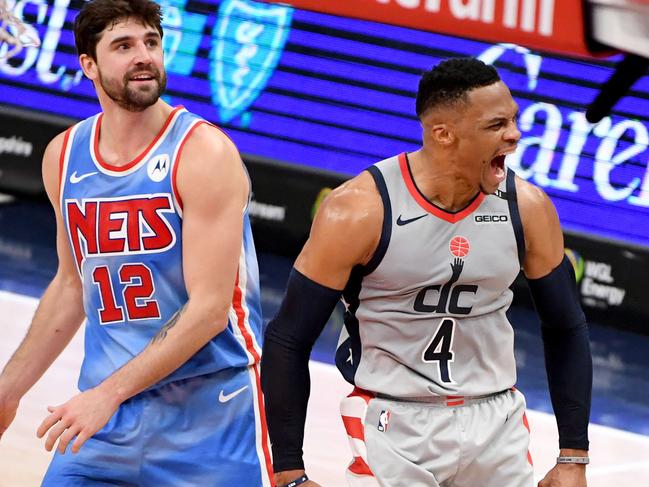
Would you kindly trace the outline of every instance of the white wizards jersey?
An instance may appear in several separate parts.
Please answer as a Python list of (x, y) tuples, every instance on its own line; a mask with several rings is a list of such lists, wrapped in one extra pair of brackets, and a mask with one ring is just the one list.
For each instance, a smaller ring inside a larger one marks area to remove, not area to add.
[[(60, 206), (70, 245), (83, 285), (83, 302), (87, 318), (85, 338), (85, 355), (79, 381), (82, 390), (95, 386), (142, 351), (160, 330), (188, 300), (182, 265), (182, 201), (176, 187), (176, 176), (183, 145), (196, 127), (207, 122), (178, 106), (172, 112), (157, 136), (139, 157), (123, 165), (115, 166), (103, 161), (98, 150), (102, 114), (87, 119), (70, 128), (66, 134), (61, 156)], [(243, 240), (227, 327), (161, 383), (253, 364), (260, 361), (262, 329), (258, 269), (247, 210), (244, 216)]]
[(524, 252), (523, 234), (516, 199), (514, 174), (511, 170), (495, 195), (478, 194), (461, 212), (448, 212), (429, 202), (418, 189), (412, 176), (406, 153), (380, 162), (369, 168), (381, 196), (384, 208), (384, 222), (377, 250), (369, 263), (354, 269), (342, 297), (346, 306), (345, 325), (336, 355), (336, 363), (346, 380), (365, 390), (398, 398), (419, 398), (454, 395), (472, 396), (495, 393), (512, 387), (516, 380), (512, 328), (505, 314), (513, 299), (510, 287), (520, 270)]

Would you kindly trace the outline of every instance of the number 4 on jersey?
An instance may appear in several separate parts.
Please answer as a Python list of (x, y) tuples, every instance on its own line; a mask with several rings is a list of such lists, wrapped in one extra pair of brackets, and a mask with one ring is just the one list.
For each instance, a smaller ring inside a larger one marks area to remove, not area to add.
[(448, 318), (444, 318), (440, 324), (435, 334), (422, 354), (422, 360), (425, 362), (437, 362), (441, 381), (445, 383), (452, 383), (454, 382), (451, 376), (450, 363), (454, 361), (454, 354), (451, 350), (453, 342), (453, 336), (455, 320)]

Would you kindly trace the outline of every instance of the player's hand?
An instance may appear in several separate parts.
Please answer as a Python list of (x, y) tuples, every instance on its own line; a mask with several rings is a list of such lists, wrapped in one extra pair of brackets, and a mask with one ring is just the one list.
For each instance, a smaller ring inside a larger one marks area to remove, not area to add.
[(37, 431), (37, 435), (40, 439), (49, 431), (45, 444), (46, 451), (51, 451), (58, 438), (59, 442), (57, 448), (60, 453), (64, 454), (69, 443), (74, 439), (71, 449), (72, 453), (77, 453), (84, 443), (92, 436), (105, 426), (116, 411), (120, 403), (97, 387), (80, 393), (62, 405), (54, 407), (48, 406), (49, 414), (41, 424)]
[(586, 474), (586, 466), (578, 464), (556, 464), (539, 483), (537, 487), (587, 487)]
[[(303, 470), (292, 470), (288, 471), (276, 472), (274, 476), (275, 483), (277, 487), (282, 487), (292, 481), (301, 477), (306, 472)], [(321, 487), (319, 484), (309, 479), (308, 481), (300, 485), (300, 487)]]
[(19, 403), (19, 400), (15, 400), (10, 398), (5, 395), (0, 390), (0, 439), (12, 422), (16, 415)]

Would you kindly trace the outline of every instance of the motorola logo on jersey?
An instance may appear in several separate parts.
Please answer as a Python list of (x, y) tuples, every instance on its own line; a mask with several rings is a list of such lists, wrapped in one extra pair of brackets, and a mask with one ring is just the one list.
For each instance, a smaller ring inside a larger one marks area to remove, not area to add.
[(161, 182), (167, 175), (169, 171), (170, 167), (170, 159), (168, 154), (160, 154), (153, 157), (148, 161), (147, 166), (147, 173), (150, 179), (155, 182)]
[(475, 214), (474, 219), (475, 223), (480, 224), (501, 223), (505, 223), (509, 221), (508, 215), (504, 214)]
[(69, 233), (76, 260), (80, 270), (83, 259), (92, 256), (155, 253), (172, 248), (176, 241), (176, 235), (165, 214), (175, 212), (170, 195), (166, 194), (156, 194), (152, 195), (137, 195), (128, 198), (86, 199), (81, 200), (71, 199), (65, 201)]
[(470, 251), (470, 244), (467, 238), (460, 236), (454, 236), (449, 243), (449, 251), (455, 257), (451, 263), (451, 277), (447, 282), (442, 285), (438, 284), (424, 287), (418, 293), (415, 299), (414, 310), (419, 312), (444, 314), (449, 313), (463, 315), (469, 314), (472, 310), (472, 306), (461, 306), (460, 303), (463, 294), (476, 294), (478, 289), (477, 285), (460, 284), (455, 285), (459, 278), (464, 268), (464, 259)]

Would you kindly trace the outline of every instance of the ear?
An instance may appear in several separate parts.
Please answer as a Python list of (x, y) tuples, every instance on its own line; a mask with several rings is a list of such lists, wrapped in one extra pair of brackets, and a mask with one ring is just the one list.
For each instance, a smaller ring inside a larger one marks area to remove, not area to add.
[(96, 61), (88, 54), (81, 54), (79, 57), (79, 62), (82, 69), (86, 77), (94, 81), (99, 75)]
[(451, 126), (447, 123), (435, 123), (426, 127), (432, 140), (437, 144), (444, 146), (448, 146), (452, 145), (455, 141), (455, 135)]

